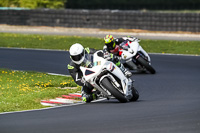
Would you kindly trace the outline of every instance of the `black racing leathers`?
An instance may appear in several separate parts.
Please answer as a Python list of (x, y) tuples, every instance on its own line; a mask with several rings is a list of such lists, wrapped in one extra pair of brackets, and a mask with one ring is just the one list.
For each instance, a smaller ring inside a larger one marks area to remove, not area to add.
[(93, 56), (92, 53), (93, 55), (96, 51), (95, 49), (87, 48), (85, 48), (85, 58), (83, 62), (84, 63), (79, 64), (79, 65), (74, 63), (74, 62), (71, 61), (69, 65), (68, 63), (68, 70), (70, 74), (74, 80), (78, 85), (82, 86), (85, 85), (81, 82), (83, 74), (82, 73), (80, 69), (80, 66), (89, 67), (90, 67), (91, 64), (92, 66), (92, 60)]
[(74, 63), (74, 62), (71, 61), (69, 65), (68, 63), (68, 70), (70, 74), (76, 83), (77, 84), (80, 86), (82, 86), (82, 95), (83, 101), (88, 102), (92, 101), (94, 98), (94, 96), (92, 94), (93, 86), (89, 84), (91, 83), (86, 82), (82, 79), (83, 75), (81, 69), (80, 71), (80, 66), (88, 67), (92, 67), (93, 54), (97, 51), (95, 49), (85, 48), (85, 57), (84, 61), (80, 64), (79, 65)]
[(83, 75), (80, 69), (80, 65), (78, 65), (71, 61), (68, 65), (68, 70), (70, 74), (76, 83), (77, 84), (80, 86), (83, 86), (84, 85), (81, 81)]

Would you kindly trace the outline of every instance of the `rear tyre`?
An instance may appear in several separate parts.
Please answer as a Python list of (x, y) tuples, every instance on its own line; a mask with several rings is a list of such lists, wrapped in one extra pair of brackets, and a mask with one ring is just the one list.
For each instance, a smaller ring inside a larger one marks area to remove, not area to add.
[(132, 89), (132, 93), (133, 97), (129, 100), (132, 101), (137, 101), (139, 98), (139, 93), (133, 86)]
[(146, 60), (141, 57), (140, 57), (137, 59), (139, 63), (147, 69), (151, 74), (155, 74), (156, 72), (154, 68), (150, 65), (149, 64)]
[(124, 103), (128, 101), (125, 96), (124, 94), (123, 94), (119, 91), (113, 86), (108, 78), (104, 78), (102, 81), (102, 85), (117, 99), (119, 100), (117, 101)]

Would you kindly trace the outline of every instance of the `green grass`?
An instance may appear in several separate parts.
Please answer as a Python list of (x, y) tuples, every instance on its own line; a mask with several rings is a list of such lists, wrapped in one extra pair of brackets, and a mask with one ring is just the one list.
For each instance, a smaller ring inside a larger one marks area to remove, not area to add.
[(70, 46), (75, 43), (81, 43), (85, 46), (96, 48), (102, 48), (98, 46), (101, 45), (102, 45), (102, 40), (98, 38), (82, 37), (61, 36), (53, 35), (36, 35), (20, 34), (4, 33), (0, 33), (0, 47), (11, 47), (26, 48), (30, 48), (49, 49), (56, 49), (65, 50), (69, 50)]
[[(16, 71), (5, 69), (0, 69), (0, 112), (7, 112), (14, 111), (29, 110), (34, 109), (45, 108), (46, 106), (41, 105), (40, 102), (42, 100), (46, 100), (52, 98), (59, 97), (66, 94), (80, 91), (80, 86), (77, 86), (76, 84), (71, 77), (59, 76), (51, 75), (44, 73), (34, 72), (30, 72)], [(77, 87), (77, 89), (60, 89), (64, 87)]]
[[(81, 43), (84, 47), (88, 47), (98, 49), (102, 49), (104, 44), (103, 42), (103, 38), (88, 37), (68, 36), (48, 35), (36, 35), (22, 34), (4, 33), (0, 33), (0, 47), (7, 47), (28, 48), (49, 49), (69, 50), (70, 46), (75, 43)], [(140, 43), (141, 46), (149, 53), (164, 53), (183, 54), (187, 54), (200, 55), (200, 41), (179, 41), (159, 40), (144, 40), (142, 39)]]
[(140, 44), (142, 45), (143, 49), (150, 53), (163, 53), (180, 54), (185, 54), (200, 55), (200, 41), (177, 41), (161, 40), (142, 40)]

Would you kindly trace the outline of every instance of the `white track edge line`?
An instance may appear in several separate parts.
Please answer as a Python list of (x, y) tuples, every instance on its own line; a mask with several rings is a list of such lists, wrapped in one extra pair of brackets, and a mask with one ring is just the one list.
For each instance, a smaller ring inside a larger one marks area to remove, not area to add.
[[(65, 107), (75, 106), (79, 105), (86, 104), (85, 102), (81, 103), (76, 103), (68, 105), (64, 105), (51, 107), (44, 108), (40, 109), (26, 110), (21, 111), (7, 112), (0, 113), (0, 115), (8, 114), (21, 113), (27, 112), (38, 111), (46, 110), (51, 109)], [(102, 101), (106, 99), (107, 98), (102, 98), (104, 99), (100, 99), (92, 101), (93, 102), (95, 103), (96, 102)]]

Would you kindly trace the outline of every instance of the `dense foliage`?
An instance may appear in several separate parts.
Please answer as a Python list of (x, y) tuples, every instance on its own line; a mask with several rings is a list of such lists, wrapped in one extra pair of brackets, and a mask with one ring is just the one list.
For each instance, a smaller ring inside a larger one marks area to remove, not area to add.
[(64, 8), (65, 4), (67, 0), (3, 0), (3, 1), (1, 0), (0, 3), (0, 7), (22, 7), (34, 9), (37, 8), (57, 8), (55, 9), (60, 8)]

